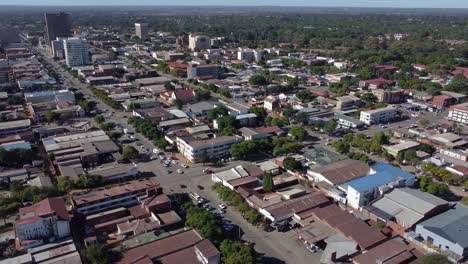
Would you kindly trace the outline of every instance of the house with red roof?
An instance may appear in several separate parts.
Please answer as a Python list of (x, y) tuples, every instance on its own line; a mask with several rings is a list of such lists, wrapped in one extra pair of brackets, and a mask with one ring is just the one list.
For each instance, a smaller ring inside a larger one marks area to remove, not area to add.
[(20, 208), (19, 213), (19, 218), (15, 223), (15, 229), (17, 241), (21, 247), (28, 248), (38, 246), (48, 241), (64, 238), (70, 236), (70, 217), (67, 211), (64, 200), (58, 196), (54, 198), (48, 198), (28, 207)]
[(468, 67), (454, 67), (454, 71), (453, 69), (450, 73), (455, 76), (456, 75), (461, 75), (459, 74), (463, 75), (468, 78)]
[(160, 95), (161, 99), (172, 105), (174, 105), (176, 100), (180, 100), (183, 104), (186, 104), (194, 101), (195, 97), (195, 91), (191, 89), (177, 89), (175, 90), (166, 92)]
[(386, 79), (382, 77), (379, 77), (379, 78), (367, 80), (363, 80), (359, 82), (359, 87), (362, 88), (367, 87), (372, 90), (373, 89), (384, 88), (384, 86), (391, 86), (395, 85), (396, 82), (393, 80)]

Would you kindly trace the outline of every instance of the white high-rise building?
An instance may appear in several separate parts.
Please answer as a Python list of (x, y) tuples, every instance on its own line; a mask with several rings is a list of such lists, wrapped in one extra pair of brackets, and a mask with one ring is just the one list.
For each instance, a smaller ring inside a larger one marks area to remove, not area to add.
[(135, 32), (136, 36), (137, 36), (141, 39), (146, 39), (148, 36), (148, 24), (146, 23), (135, 23)]
[(63, 40), (64, 49), (66, 64), (70, 67), (81, 66), (89, 64), (89, 58), (87, 41), (86, 39), (76, 38), (67, 38)]

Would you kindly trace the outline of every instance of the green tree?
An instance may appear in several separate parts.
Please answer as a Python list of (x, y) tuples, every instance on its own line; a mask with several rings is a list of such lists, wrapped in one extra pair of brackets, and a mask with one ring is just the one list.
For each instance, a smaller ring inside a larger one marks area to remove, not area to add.
[(250, 77), (249, 82), (251, 85), (260, 86), (264, 86), (268, 84), (268, 82), (266, 78), (264, 76), (260, 75), (254, 75)]
[(451, 264), (452, 262), (448, 260), (449, 259), (445, 256), (440, 254), (433, 254), (429, 255), (425, 255), (418, 258), (419, 259), (415, 261), (415, 264)]
[(47, 121), (48, 122), (52, 122), (58, 120), (60, 116), (60, 114), (52, 111), (48, 111), (45, 115), (45, 117)]
[(102, 123), (100, 124), (100, 128), (105, 131), (109, 131), (115, 127), (115, 123), (111, 122), (105, 122), (107, 123)]
[(263, 190), (267, 193), (272, 192), (274, 189), (273, 177), (271, 173), (266, 173), (263, 178), (262, 185), (263, 183)]
[(198, 208), (192, 205), (187, 208), (187, 212), (185, 225), (192, 228), (196, 229), (203, 237), (215, 242), (215, 243), (220, 241), (222, 237), (223, 233), (221, 223), (219, 219), (215, 218), (213, 214), (209, 212), (202, 208)]
[(346, 153), (348, 153), (350, 149), (350, 145), (342, 140), (338, 140), (332, 144), (336, 151), (343, 154)]
[(464, 205), (468, 207), (468, 196), (466, 196), (462, 198), (460, 202)]
[(222, 262), (226, 264), (254, 264), (254, 254), (253, 250), (250, 245), (246, 245), (240, 241), (226, 240), (221, 243), (219, 248), (222, 258)]
[(381, 145), (384, 145), (389, 144), (389, 139), (387, 135), (384, 132), (380, 131), (381, 132), (377, 132), (374, 137), (373, 142), (375, 142)]
[(235, 144), (231, 146), (229, 151), (231, 156), (237, 159), (244, 160), (246, 160), (250, 158), (258, 152), (257, 144), (252, 140), (248, 140)]
[(420, 119), (418, 123), (424, 128), (425, 128), (430, 125), (430, 121), (428, 119), (422, 118), (424, 119)]
[(85, 259), (87, 263), (94, 264), (112, 263), (111, 262), (111, 255), (107, 248), (104, 245), (100, 244), (93, 244), (88, 246), (85, 250), (83, 250), (82, 254)]
[(154, 145), (159, 148), (164, 149), (170, 145), (170, 143), (166, 140), (163, 138), (159, 138), (161, 139), (158, 139), (154, 141), (153, 142)]
[(79, 177), (76, 182), (76, 184), (79, 188), (86, 189), (91, 189), (101, 187), (105, 185), (107, 180), (103, 177), (99, 175), (91, 175), (86, 173), (84, 174), (79, 176)]
[(207, 116), (210, 121), (217, 119), (224, 116), (228, 115), (228, 109), (223, 106), (218, 106), (220, 107), (216, 107), (208, 112)]
[(304, 138), (306, 134), (306, 130), (303, 127), (295, 125), (290, 128), (289, 133), (295, 140), (302, 141)]
[(65, 177), (59, 177), (57, 181), (57, 186), (60, 191), (67, 193), (73, 189), (75, 185), (75, 183), (69, 177), (63, 176)]
[(285, 157), (283, 161), (283, 167), (288, 170), (293, 171), (298, 171), (302, 170), (302, 163), (299, 161), (298, 161), (292, 157)]
[(134, 160), (138, 158), (139, 157), (139, 153), (137, 149), (134, 147), (130, 145), (126, 145), (128, 146), (125, 146), (122, 152), (122, 157), (123, 159)]
[(326, 133), (328, 134), (332, 134), (336, 130), (337, 124), (335, 120), (329, 120), (329, 121), (325, 123), (324, 128), (323, 128)]
[(104, 116), (100, 115), (96, 115), (94, 119), (96, 123), (101, 124), (105, 122), (105, 120)]

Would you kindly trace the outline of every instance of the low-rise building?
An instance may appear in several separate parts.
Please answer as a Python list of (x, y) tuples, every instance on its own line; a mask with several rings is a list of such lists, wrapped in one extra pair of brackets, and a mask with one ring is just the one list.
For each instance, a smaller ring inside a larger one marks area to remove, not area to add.
[(70, 194), (70, 199), (73, 210), (78, 213), (86, 215), (100, 212), (124, 206), (128, 206), (137, 204), (139, 199), (155, 195), (161, 192), (160, 184), (152, 179), (141, 179), (109, 187), (103, 188), (87, 193), (74, 193)]
[(372, 166), (373, 173), (372, 173), (367, 176), (358, 178), (340, 185), (341, 189), (347, 189), (346, 193), (348, 206), (356, 209), (367, 205), (377, 198), (382, 196), (385, 192), (396, 187), (413, 187), (416, 178), (415, 175), (383, 162), (379, 162)]
[(238, 143), (242, 141), (242, 137), (236, 136), (221, 136), (210, 139), (204, 140), (199, 140), (193, 137), (189, 136), (190, 137), (176, 137), (176, 144), (179, 152), (186, 158), (191, 162), (198, 162), (211, 159), (221, 158), (229, 156), (229, 150), (232, 145)]
[(452, 97), (448, 95), (444, 94), (440, 95), (438, 95), (433, 97), (432, 102), (435, 105), (439, 108), (442, 109), (446, 108), (455, 103), (455, 99)]
[(400, 89), (376, 89), (371, 91), (373, 95), (377, 98), (378, 102), (381, 102), (389, 104), (394, 104), (403, 102), (405, 98), (405, 94), (404, 90)]
[(104, 178), (108, 181), (125, 180), (129, 178), (133, 178), (137, 176), (139, 174), (139, 170), (137, 166), (131, 163), (129, 164), (112, 164), (104, 166), (101, 166), (92, 170), (88, 170), (88, 174), (93, 175), (98, 175)]
[(193, 229), (190, 229), (161, 239), (138, 246), (122, 252), (122, 257), (117, 263), (123, 264), (132, 263), (182, 263), (205, 264), (217, 264), (221, 263), (220, 253), (216, 248), (209, 240), (205, 239)]
[(361, 111), (360, 118), (361, 121), (368, 125), (387, 123), (393, 120), (397, 117), (397, 109), (392, 107), (385, 107), (387, 108), (382, 108), (371, 110), (367, 110)]
[(70, 218), (66, 209), (64, 200), (61, 198), (48, 198), (31, 206), (20, 208), (19, 215), (19, 220), (15, 221), (15, 230), (18, 242), (23, 247), (28, 248), (37, 246), (42, 244), (46, 241), (52, 241), (70, 236)]
[(459, 123), (464, 124), (468, 124), (468, 102), (460, 104), (451, 106), (449, 111), (448, 118), (450, 120)]
[(27, 132), (31, 130), (31, 120), (29, 119), (23, 119), (25, 120), (21, 120), (2, 122), (0, 124), (0, 137), (3, 137), (16, 134)]
[(351, 95), (347, 95), (347, 96), (336, 97), (337, 102), (336, 107), (338, 110), (345, 110), (353, 108), (357, 108), (361, 107), (362, 102), (358, 97)]
[(384, 150), (388, 151), (386, 152), (393, 156), (396, 157), (401, 153), (403, 153), (407, 151), (416, 149), (420, 144), (417, 142), (407, 140), (409, 141), (402, 141), (399, 143), (394, 145), (388, 146), (383, 146)]
[(187, 78), (190, 79), (216, 79), (220, 77), (220, 66), (217, 64), (207, 64), (203, 65), (193, 64), (189, 64), (188, 68), (187, 69)]
[(347, 128), (358, 129), (364, 128), (365, 124), (365, 123), (359, 120), (349, 116), (338, 114), (340, 115), (336, 115), (337, 119), (337, 125), (338, 125), (343, 128)]
[(458, 260), (468, 256), (468, 225), (467, 227), (468, 219), (468, 207), (458, 203), (457, 205), (443, 213), (435, 216), (416, 225), (415, 233), (430, 245), (436, 248), (450, 256), (454, 259)]

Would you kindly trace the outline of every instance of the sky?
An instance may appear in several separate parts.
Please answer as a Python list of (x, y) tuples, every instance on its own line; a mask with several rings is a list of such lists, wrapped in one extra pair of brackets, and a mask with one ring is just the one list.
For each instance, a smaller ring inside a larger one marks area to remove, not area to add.
[(121, 5), (152, 5), (156, 6), (161, 5), (186, 5), (199, 6), (203, 5), (232, 6), (296, 6), (325, 7), (385, 7), (408, 8), (468, 8), (468, 0), (380, 0), (238, 0), (234, 1), (230, 0), (175, 0), (171, 1), (163, 0), (82, 0), (78, 1), (62, 0), (0, 0), (0, 5), (47, 5), (51, 6), (102, 5), (110, 5), (114, 6)]

